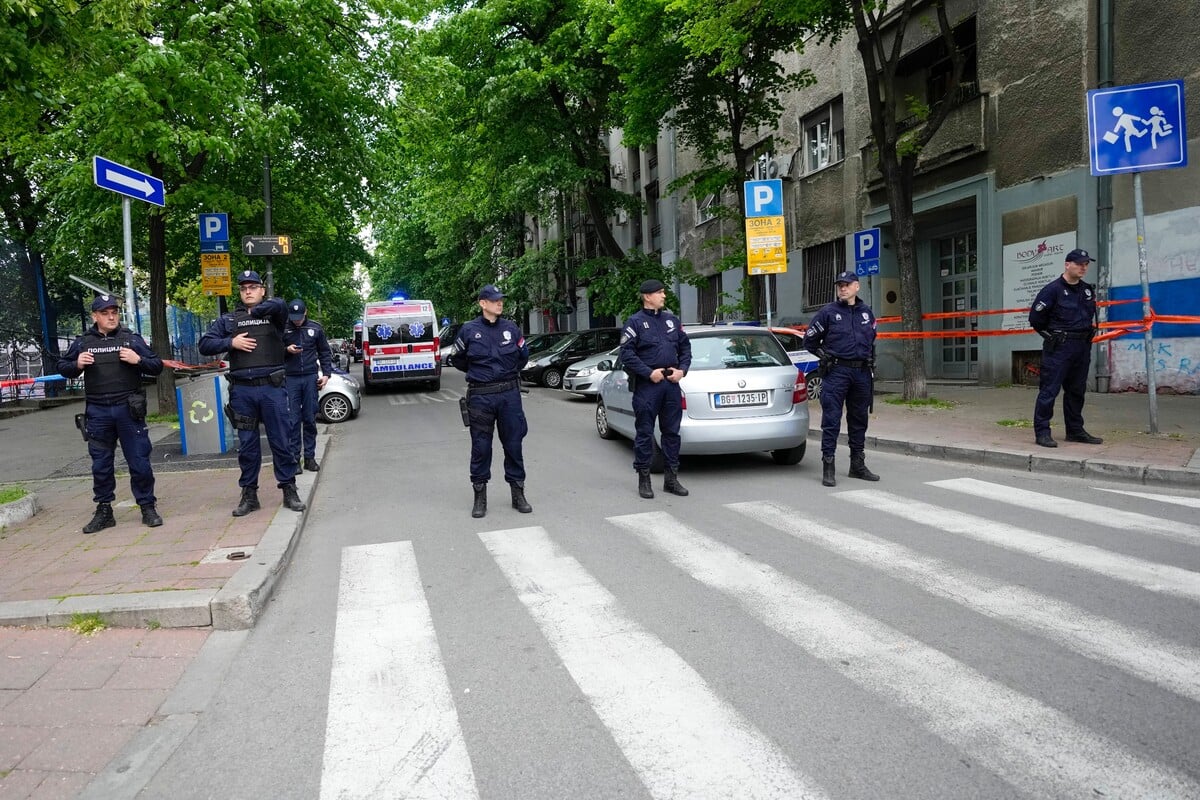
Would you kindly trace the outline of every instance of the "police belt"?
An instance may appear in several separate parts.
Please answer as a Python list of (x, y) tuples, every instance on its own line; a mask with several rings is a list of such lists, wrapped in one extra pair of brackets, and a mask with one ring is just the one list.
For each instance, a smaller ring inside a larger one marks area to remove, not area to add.
[(836, 358), (830, 359), (833, 366), (841, 366), (858, 369), (865, 369), (870, 367), (869, 361), (865, 360), (855, 360)]
[(229, 379), (232, 384), (242, 386), (260, 386), (270, 384), (272, 379), (268, 376), (257, 378), (236, 378), (230, 377)]
[(503, 381), (468, 385), (468, 395), (470, 396), (494, 394), (518, 388), (518, 380), (509, 380)]
[(1053, 336), (1069, 340), (1091, 340), (1093, 334), (1091, 329), (1085, 330), (1052, 330), (1051, 333)]

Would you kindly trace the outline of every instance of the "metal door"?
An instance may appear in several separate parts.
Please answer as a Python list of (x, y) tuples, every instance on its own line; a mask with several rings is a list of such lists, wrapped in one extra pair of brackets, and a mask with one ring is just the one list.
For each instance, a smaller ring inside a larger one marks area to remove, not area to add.
[[(976, 234), (973, 230), (936, 240), (934, 245), (938, 260), (939, 295), (941, 300), (941, 311), (961, 313), (978, 309), (978, 276), (977, 269)], [(940, 346), (941, 377), (951, 379), (974, 380), (978, 378), (978, 339), (966, 337), (938, 339)], [(941, 330), (978, 330), (978, 317), (957, 316), (941, 320)]]

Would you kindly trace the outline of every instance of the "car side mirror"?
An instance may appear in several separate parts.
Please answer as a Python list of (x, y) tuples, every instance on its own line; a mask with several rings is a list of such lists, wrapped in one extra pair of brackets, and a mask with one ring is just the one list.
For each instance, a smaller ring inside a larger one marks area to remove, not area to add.
[(611, 360), (601, 360), (597, 365), (597, 370), (602, 371), (612, 371), (613, 367), (613, 364)]

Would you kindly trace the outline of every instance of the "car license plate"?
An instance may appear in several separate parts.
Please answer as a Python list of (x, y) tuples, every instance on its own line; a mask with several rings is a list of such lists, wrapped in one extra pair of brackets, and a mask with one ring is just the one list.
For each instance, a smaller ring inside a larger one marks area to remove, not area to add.
[(725, 393), (714, 394), (714, 406), (718, 408), (754, 406), (766, 405), (768, 401), (768, 391), (763, 391), (749, 392)]

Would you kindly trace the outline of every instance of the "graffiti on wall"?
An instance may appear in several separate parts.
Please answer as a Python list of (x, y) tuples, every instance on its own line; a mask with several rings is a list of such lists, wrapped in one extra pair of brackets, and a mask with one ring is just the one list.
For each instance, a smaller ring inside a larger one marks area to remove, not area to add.
[[(1179, 393), (1200, 393), (1200, 340), (1178, 338), (1167, 340), (1154, 340), (1152, 358), (1157, 389)], [(1147, 386), (1145, 344), (1141, 336), (1131, 336), (1113, 341), (1111, 348), (1113, 373), (1110, 385), (1113, 391), (1145, 390)]]

